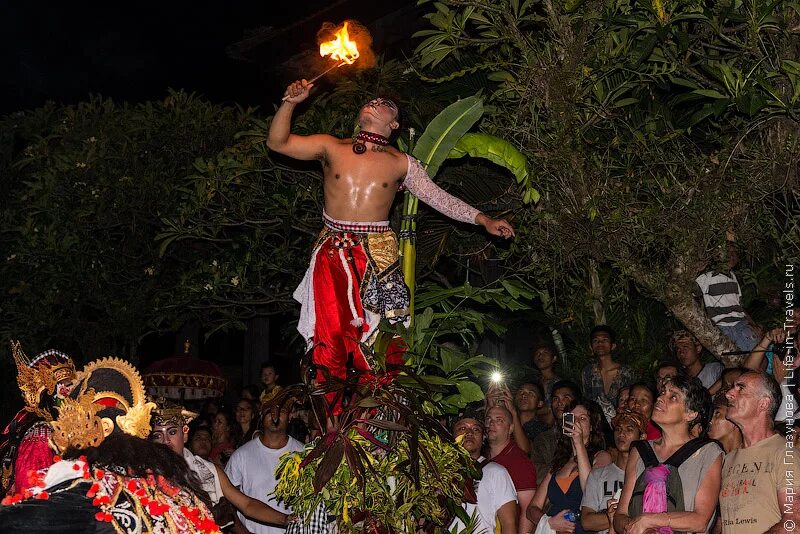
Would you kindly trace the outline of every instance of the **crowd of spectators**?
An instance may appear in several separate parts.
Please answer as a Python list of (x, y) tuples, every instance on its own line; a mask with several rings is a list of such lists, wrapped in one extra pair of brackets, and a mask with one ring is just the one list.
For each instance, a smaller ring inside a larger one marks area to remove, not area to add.
[[(672, 334), (669, 344), (670, 357), (642, 374), (618, 361), (617, 338), (611, 327), (595, 326), (586, 342), (592, 356), (575, 381), (562, 378), (556, 348), (544, 344), (531, 351), (531, 376), (516, 372), (487, 384), (484, 402), (467, 410), (452, 422), (453, 435), (480, 467), (481, 476), (464, 482), (464, 506), (477, 534), (531, 534), (601, 532), (632, 534), (687, 532), (741, 533), (793, 531), (799, 518), (794, 489), (800, 463), (800, 450), (795, 451), (797, 385), (793, 375), (798, 366), (796, 329), (772, 329), (755, 342), (740, 367), (727, 368), (707, 355), (696, 338), (683, 329)], [(280, 377), (273, 365), (263, 365), (259, 384), (244, 386), (231, 403), (209, 398), (198, 414), (159, 399), (149, 440), (164, 444), (184, 458), (211, 500), (213, 515), (226, 533), (280, 534), (294, 521), (292, 511), (274, 497), (277, 467), (283, 453), (302, 450), (323, 432), (312, 424), (309, 407), (294, 401), (274, 402), (281, 390)], [(451, 533), (464, 530), (463, 516), (450, 524)]]
[(793, 531), (797, 520), (794, 487), (800, 461), (794, 447), (797, 390), (793, 380), (797, 339), (788, 359), (783, 348), (787, 332), (781, 329), (767, 331), (760, 343), (753, 343), (742, 367), (727, 368), (706, 354), (697, 339), (685, 330), (675, 332), (669, 343), (670, 359), (658, 363), (643, 377), (616, 360), (617, 339), (611, 327), (597, 326), (587, 341), (594, 358), (580, 372), (580, 384), (559, 378), (557, 352), (552, 346), (537, 346), (532, 352), (533, 376), (518, 379), (516, 384), (494, 382), (487, 387), (485, 405), (458, 420), (452, 429), (485, 471), (483, 479), (468, 482), (466, 511), (478, 515), (478, 532), (534, 533), (591, 532), (643, 533), (700, 532), (744, 533)]

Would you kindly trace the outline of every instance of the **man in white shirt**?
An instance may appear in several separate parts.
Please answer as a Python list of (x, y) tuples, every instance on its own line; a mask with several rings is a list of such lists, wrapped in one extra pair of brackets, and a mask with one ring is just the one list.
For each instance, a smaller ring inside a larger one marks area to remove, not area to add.
[[(453, 428), (453, 432), (456, 439), (463, 435), (462, 445), (475, 460), (483, 464), (481, 480), (471, 481), (474, 493), (469, 491), (469, 483), (467, 494), (463, 507), (469, 516), (476, 516), (476, 525), (475, 534), (493, 534), (498, 523), (502, 534), (517, 534), (519, 510), (515, 488), (510, 476), (504, 467), (494, 462), (485, 463), (485, 458), (480, 455), (484, 432), (484, 426), (476, 419), (466, 417), (457, 421)], [(449, 531), (456, 527), (458, 532), (466, 527), (457, 517), (450, 526)], [(477, 502), (468, 502), (470, 499)]]
[(223, 497), (247, 516), (285, 526), (291, 520), (287, 513), (280, 512), (261, 501), (265, 496), (253, 498), (247, 496), (233, 486), (223, 470), (212, 463), (194, 454), (185, 447), (188, 437), (189, 429), (188, 424), (197, 415), (186, 410), (182, 406), (157, 398), (157, 407), (152, 413), (152, 429), (149, 436), (150, 441), (163, 444), (184, 458), (189, 467), (198, 477), (204, 490), (208, 493), (212, 503), (215, 520), (223, 527), (233, 523), (231, 514), (225, 518), (219, 517), (220, 510), (217, 506)]
[(607, 534), (619, 499), (614, 497), (623, 487), (626, 466), (631, 446), (634, 441), (644, 438), (646, 422), (639, 413), (626, 409), (619, 412), (612, 421), (616, 451), (613, 462), (603, 467), (593, 469), (587, 479), (581, 505), (581, 522), (584, 529), (588, 531), (595, 531), (601, 534)]
[(720, 362), (711, 362), (704, 365), (701, 361), (702, 346), (698, 340), (689, 332), (685, 330), (678, 330), (672, 336), (670, 344), (674, 351), (677, 358), (687, 375), (698, 378), (707, 390), (719, 379), (724, 367)]
[[(285, 514), (290, 514), (291, 510), (278, 502), (272, 494), (277, 483), (275, 470), (283, 453), (303, 450), (303, 444), (287, 435), (288, 419), (288, 408), (284, 407), (278, 414), (271, 409), (262, 410), (262, 433), (256, 438), (243, 445), (232, 454), (226, 466), (225, 470), (232, 484), (240, 489), (245, 494), (251, 497), (264, 500), (268, 505)], [(250, 533), (257, 534), (283, 534), (284, 526), (259, 522), (246, 518), (239, 512), (239, 518)]]

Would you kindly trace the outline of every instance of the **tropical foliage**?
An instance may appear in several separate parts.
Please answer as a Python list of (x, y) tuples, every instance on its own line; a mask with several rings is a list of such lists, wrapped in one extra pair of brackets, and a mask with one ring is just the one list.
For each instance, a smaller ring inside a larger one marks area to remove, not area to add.
[[(483, 400), (482, 377), (496, 367), (496, 362), (482, 356), (470, 356), (464, 349), (474, 337), (487, 329), (503, 334), (503, 326), (484, 313), (471, 309), (466, 304), (481, 306), (490, 303), (501, 309), (518, 311), (527, 308), (527, 299), (532, 295), (522, 286), (508, 281), (503, 287), (478, 289), (467, 286), (459, 289), (423, 288), (419, 301), (427, 306), (408, 331), (400, 324), (391, 329), (386, 324), (375, 345), (361, 347), (372, 363), (372, 373), (361, 373), (351, 370), (343, 381), (330, 376), (325, 368), (316, 368), (307, 361), (304, 383), (286, 388), (273, 400), (276, 409), (287, 402), (308, 400), (319, 428), (328, 428), (327, 433), (300, 452), (285, 454), (277, 471), (280, 475), (276, 495), (306, 519), (321, 505), (326, 513), (336, 517), (338, 530), (343, 532), (378, 531), (385, 527), (397, 532), (415, 533), (422, 520), (444, 528), (447, 513), (464, 515), (460, 508), (465, 478), (477, 476), (474, 462), (466, 451), (451, 439), (448, 429), (439, 421), (442, 416), (456, 414), (469, 403)], [(387, 354), (397, 348), (391, 339), (403, 339), (405, 365), (387, 365)], [(331, 409), (322, 396), (333, 393), (346, 400), (334, 423), (330, 418)]]
[(51, 104), (36, 110), (13, 114), (0, 121), (0, 188), (3, 198), (0, 226), (0, 292), (0, 326), (3, 339), (18, 337), (32, 347), (58, 346), (65, 350), (97, 356), (109, 353), (133, 355), (141, 335), (156, 327), (154, 315), (165, 288), (181, 283), (181, 271), (191, 258), (170, 254), (160, 255), (156, 237), (162, 230), (162, 218), (171, 218), (180, 210), (187, 194), (179, 181), (190, 172), (194, 160), (213, 157), (249, 121), (250, 112), (211, 105), (191, 95), (173, 92), (164, 101), (124, 106), (98, 97), (74, 106), (59, 107)]
[[(468, 154), (474, 157), (484, 158), (513, 172), (519, 182), (525, 183), (530, 192), (530, 198), (538, 195), (531, 185), (525, 158), (514, 146), (502, 139), (486, 134), (468, 133), (483, 115), (483, 101), (477, 96), (472, 96), (453, 103), (439, 113), (431, 122), (420, 137), (419, 142), (413, 145), (411, 152), (422, 164), (433, 179), (447, 158), (460, 158)], [(413, 319), (415, 307), (416, 269), (416, 221), (418, 210), (418, 199), (407, 190), (404, 194), (400, 234), (400, 252), (405, 280), (411, 292), (411, 311)]]
[[(482, 130), (512, 141), (536, 169), (535, 186), (543, 198), (536, 209), (519, 210), (514, 221), (520, 229), (506, 267), (511, 273), (527, 273), (551, 298), (561, 297), (560, 318), (602, 316), (595, 304), (607, 305), (611, 294), (627, 295), (630, 282), (645, 295), (655, 297), (717, 354), (732, 348), (690, 297), (695, 275), (726, 262), (726, 238), (734, 237), (745, 267), (788, 262), (798, 257), (798, 247), (776, 248), (774, 238), (780, 234), (782, 244), (797, 233), (798, 96), (798, 13), (794, 2), (662, 1), (635, 2), (627, 0), (553, 2), (549, 0), (449, 1), (430, 2), (430, 29), (419, 33), (418, 59), (430, 79), (448, 81), (458, 76), (482, 71), (487, 79), (487, 110)], [(592, 303), (570, 297), (575, 286), (585, 287)], [(598, 285), (597, 271), (614, 271), (608, 286)]]

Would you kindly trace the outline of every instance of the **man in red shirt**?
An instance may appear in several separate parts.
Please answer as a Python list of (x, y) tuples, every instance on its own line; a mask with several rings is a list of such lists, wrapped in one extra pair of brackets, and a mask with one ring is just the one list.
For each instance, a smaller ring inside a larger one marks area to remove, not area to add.
[(521, 511), (519, 523), (519, 534), (525, 534), (533, 531), (534, 525), (527, 519), (525, 512), (535, 492), (537, 484), (536, 469), (527, 454), (517, 446), (513, 439), (513, 417), (507, 408), (500, 406), (494, 406), (487, 411), (485, 421), (487, 440), (488, 444), (487, 457), (491, 460), (505, 467), (510, 475), (516, 489), (519, 506)]

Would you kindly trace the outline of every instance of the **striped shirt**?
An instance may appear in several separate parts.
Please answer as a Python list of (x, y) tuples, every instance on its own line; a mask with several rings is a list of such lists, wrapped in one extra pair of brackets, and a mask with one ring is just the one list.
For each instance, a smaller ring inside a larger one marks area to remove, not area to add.
[(710, 271), (700, 275), (696, 279), (695, 293), (697, 297), (702, 297), (707, 315), (716, 324), (724, 326), (730, 326), (741, 322), (745, 317), (745, 313), (741, 303), (741, 288), (733, 272), (727, 273), (717, 273)]

